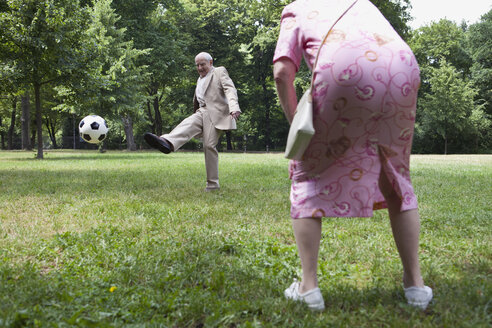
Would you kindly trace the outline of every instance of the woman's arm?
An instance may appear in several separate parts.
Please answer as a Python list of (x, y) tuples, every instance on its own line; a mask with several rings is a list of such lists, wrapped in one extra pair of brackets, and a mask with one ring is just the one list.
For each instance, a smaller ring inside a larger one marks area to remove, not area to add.
[(287, 118), (290, 124), (294, 116), (297, 105), (297, 98), (294, 86), (294, 81), (297, 69), (294, 63), (290, 59), (286, 58), (281, 58), (273, 64), (274, 77), (277, 91), (280, 103)]

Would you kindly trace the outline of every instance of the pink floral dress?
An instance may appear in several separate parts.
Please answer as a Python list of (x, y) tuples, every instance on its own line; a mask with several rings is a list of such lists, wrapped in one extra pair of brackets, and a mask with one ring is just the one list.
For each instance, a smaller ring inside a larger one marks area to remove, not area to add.
[[(410, 180), (409, 163), (415, 119), (417, 93), (420, 84), (419, 69), (413, 53), (375, 6), (368, 0), (359, 0), (357, 4), (339, 21), (323, 46), (315, 73), (313, 92), (315, 134), (301, 161), (291, 161), (289, 167), (291, 182), (291, 218), (322, 217), (371, 217), (374, 210), (387, 207), (378, 185), (380, 173), (386, 174), (394, 189), (401, 198), (401, 211), (417, 208), (417, 200)], [(347, 8), (354, 1), (348, 0), (298, 0), (285, 7), (282, 16), (281, 29), (273, 61), (288, 57), (298, 67), (303, 56), (311, 70), (322, 39), (338, 16), (344, 10), (333, 10), (341, 6)]]

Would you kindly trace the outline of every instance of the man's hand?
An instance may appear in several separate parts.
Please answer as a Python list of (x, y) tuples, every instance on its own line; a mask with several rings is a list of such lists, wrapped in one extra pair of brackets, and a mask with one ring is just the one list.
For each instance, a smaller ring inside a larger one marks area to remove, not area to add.
[(241, 114), (241, 112), (239, 111), (234, 111), (236, 112), (231, 112), (230, 115), (231, 115), (231, 119), (237, 120)]

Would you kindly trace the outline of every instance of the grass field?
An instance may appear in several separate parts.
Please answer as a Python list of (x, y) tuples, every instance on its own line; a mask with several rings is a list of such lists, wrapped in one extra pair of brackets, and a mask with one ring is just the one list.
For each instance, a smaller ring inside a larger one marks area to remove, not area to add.
[(492, 156), (412, 156), (412, 177), (419, 201), (422, 220), (421, 261), (424, 279), (434, 290), (435, 300), (425, 312), (406, 306), (401, 286), (401, 266), (392, 238), (386, 211), (378, 211), (373, 218), (325, 219), (319, 265), (320, 285), (327, 307), (323, 313), (312, 313), (303, 306), (283, 299), (283, 291), (299, 273), (299, 262), (289, 218), (287, 161), (279, 154), (220, 154), (221, 191), (212, 193), (203, 192), (205, 176), (203, 155), (199, 153), (175, 153), (165, 156), (156, 152), (89, 152), (49, 151), (43, 160), (35, 160), (32, 152), (0, 152), (0, 327), (360, 327), (489, 327), (492, 323)]

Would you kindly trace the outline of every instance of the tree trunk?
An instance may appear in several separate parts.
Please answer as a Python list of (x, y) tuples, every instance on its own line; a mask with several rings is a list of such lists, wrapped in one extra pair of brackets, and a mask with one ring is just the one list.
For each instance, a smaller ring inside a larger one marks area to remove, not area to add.
[(136, 145), (134, 139), (133, 128), (133, 124), (132, 120), (130, 116), (125, 116), (127, 117), (122, 117), (122, 120), (124, 127), (126, 137), (127, 145), (127, 150), (131, 151), (135, 151), (136, 149)]
[(36, 128), (31, 127), (31, 135), (30, 139), (31, 141), (31, 145), (35, 145), (36, 143), (36, 132), (37, 132)]
[(232, 141), (232, 135), (231, 131), (226, 131), (226, 136), (227, 150), (229, 151), (233, 150)]
[(30, 102), (29, 95), (27, 92), (22, 96), (21, 101), (21, 108), (22, 112), (21, 119), (21, 127), (22, 145), (22, 149), (25, 150), (32, 150), (32, 146), (31, 141), (29, 136), (30, 128)]
[[(1, 149), (4, 150), (5, 148), (5, 135), (3, 131), (3, 130), (0, 129), (0, 137)], [(2, 119), (0, 116), (0, 127), (2, 127)]]
[(446, 136), (444, 139), (445, 144), (444, 147), (444, 154), (447, 155), (447, 148), (448, 144), (447, 146), (448, 141)]
[(154, 119), (155, 129), (155, 134), (159, 136), (163, 135), (162, 134), (162, 118), (159, 107), (159, 98), (156, 94), (153, 101), (154, 113), (155, 121)]
[(42, 116), (41, 105), (40, 88), (41, 88), (40, 84), (36, 83), (34, 83), (35, 102), (36, 114), (37, 137), (37, 159), (43, 159), (43, 147), (42, 126)]
[(54, 150), (55, 149), (57, 149), (56, 134), (56, 122), (54, 122), (48, 117), (46, 117), (45, 120), (45, 124), (47, 128), (51, 142), (52, 142)]
[(75, 151), (76, 147), (76, 144), (77, 138), (79, 135), (77, 126), (75, 118), (75, 114), (72, 114), (72, 119), (73, 133), (72, 131), (73, 137), (73, 148)]
[(151, 131), (154, 135), (156, 133), (155, 129), (155, 125), (154, 120), (152, 113), (150, 100), (147, 100), (147, 113), (149, 117), (149, 121), (151, 122)]
[(100, 143), (99, 144), (99, 148), (98, 146), (99, 153), (105, 153), (106, 151), (106, 140), (104, 140)]
[(7, 146), (8, 150), (12, 150), (13, 148), (13, 137), (15, 125), (15, 121), (17, 108), (17, 97), (14, 97), (12, 103), (12, 109), (11, 120), (9, 128), (7, 134)]
[(264, 77), (263, 80), (263, 92), (265, 96), (264, 102), (265, 110), (265, 135), (266, 151), (268, 152), (270, 149), (271, 144), (270, 123), (270, 102), (267, 95), (268, 95), (267, 88), (266, 77)]

